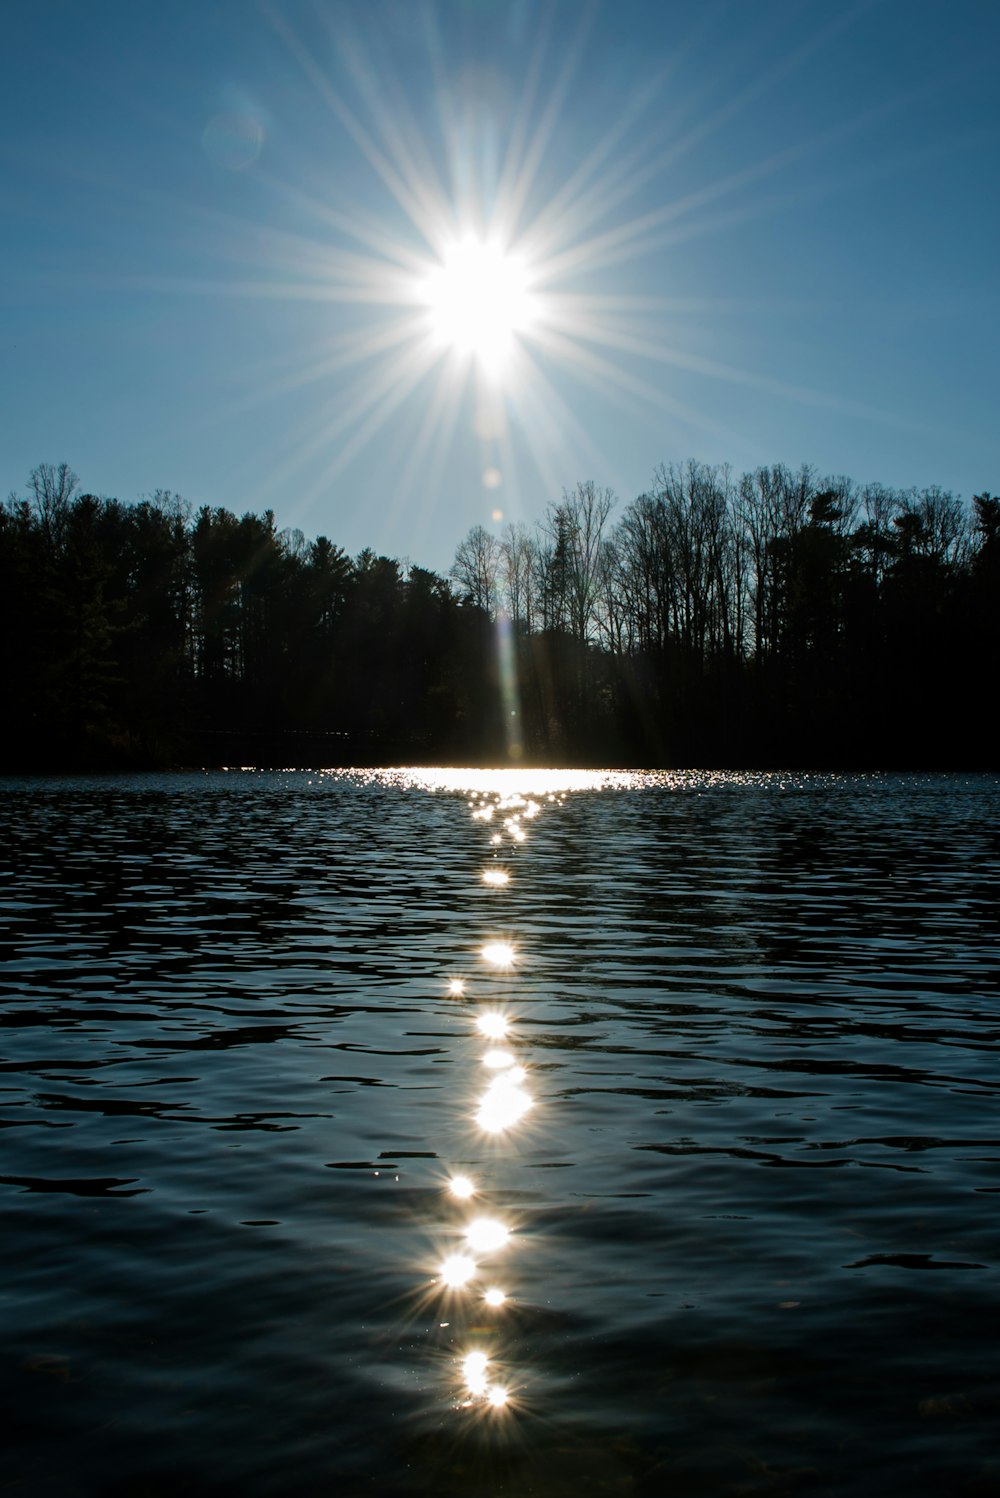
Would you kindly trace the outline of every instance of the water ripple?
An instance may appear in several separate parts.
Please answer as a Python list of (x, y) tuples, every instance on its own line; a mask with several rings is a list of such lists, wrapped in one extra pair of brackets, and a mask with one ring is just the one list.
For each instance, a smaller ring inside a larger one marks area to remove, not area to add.
[[(0, 904), (0, 1228), (3, 1236), (5, 1483), (43, 1498), (80, 1494), (422, 1492), (841, 1493), (853, 1497), (991, 1490), (1000, 1395), (992, 1330), (998, 1299), (1000, 784), (990, 777), (570, 773), (545, 779), (423, 771), (192, 775), (0, 782), (0, 847), (10, 871)], [(488, 1356), (465, 1371), (471, 1405), (506, 1387), (510, 1404), (455, 1427), (455, 1372), (464, 1349)], [(482, 1132), (475, 1117), (495, 1077), (498, 1108), (522, 1085), (533, 1106), (507, 1131)], [(439, 1264), (457, 1254), (477, 1263), (469, 1299), (440, 1300)], [(509, 1230), (504, 1248), (465, 1240), (479, 1218)], [(486, 944), (513, 949), (510, 966), (482, 961)], [(476, 1184), (465, 1205), (446, 1189), (458, 1174)], [(507, 1018), (507, 1035), (475, 1025), (489, 1015)]]

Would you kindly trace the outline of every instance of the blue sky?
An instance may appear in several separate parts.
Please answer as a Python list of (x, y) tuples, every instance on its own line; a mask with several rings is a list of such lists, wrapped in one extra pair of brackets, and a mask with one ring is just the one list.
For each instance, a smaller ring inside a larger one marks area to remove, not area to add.
[[(590, 477), (628, 501), (650, 486), (656, 464), (693, 458), (745, 468), (774, 460), (901, 486), (938, 484), (966, 496), (1000, 485), (997, 359), (1000, 127), (995, 75), (1000, 19), (996, 0), (666, 0), (595, 5), (497, 0), (222, 0), (14, 1), (4, 9), (0, 114), (0, 488), (21, 493), (36, 463), (69, 461), (88, 491), (130, 499), (163, 486), (198, 504), (274, 511), (279, 524), (329, 536), (352, 553), (366, 545), (444, 571), (470, 525), (537, 519), (564, 488)], [(458, 245), (487, 245), (526, 285), (531, 309), (505, 335), (503, 368), (483, 368), (477, 350), (441, 327), (426, 289)]]

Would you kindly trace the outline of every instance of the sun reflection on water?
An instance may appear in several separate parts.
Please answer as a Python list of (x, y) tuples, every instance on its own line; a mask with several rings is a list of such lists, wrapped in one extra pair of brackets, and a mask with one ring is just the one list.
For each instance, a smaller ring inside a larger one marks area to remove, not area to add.
[[(429, 1293), (448, 1296), (447, 1318), (439, 1323), (442, 1329), (454, 1328), (462, 1390), (455, 1407), (489, 1413), (524, 1409), (512, 1400), (509, 1386), (495, 1377), (492, 1358), (500, 1344), (473, 1346), (460, 1353), (462, 1336), (499, 1338), (506, 1318), (498, 1314), (508, 1302), (508, 1290), (484, 1279), (479, 1262), (509, 1249), (516, 1234), (504, 1214), (467, 1215), (463, 1209), (478, 1194), (493, 1195), (488, 1181), (457, 1172), (442, 1183), (459, 1220), (443, 1231), (462, 1238), (462, 1246), (449, 1251), (442, 1246)], [(630, 777), (595, 771), (456, 770), (415, 770), (393, 772), (426, 789), (466, 793), (466, 811), (483, 830), (483, 838), (493, 849), (506, 840), (521, 844), (527, 839), (524, 824), (535, 820), (545, 806), (562, 805), (569, 792), (630, 784)], [(488, 1079), (475, 1100), (473, 1119), (481, 1134), (498, 1140), (518, 1127), (535, 1104), (528, 1086), (529, 1074), (514, 1040), (514, 1017), (504, 1007), (489, 1007), (469, 1017), (470, 1026), (486, 1044), (477, 1058)], [(478, 949), (479, 959), (495, 973), (520, 978), (521, 959), (516, 940), (506, 934), (486, 938)], [(472, 1004), (482, 980), (473, 975), (446, 979), (447, 996)], [(491, 890), (504, 890), (511, 882), (511, 870), (495, 862), (479, 868), (478, 879)], [(511, 849), (510, 858), (522, 856)]]
[(414, 787), (490, 798), (490, 817), (496, 804), (505, 809), (537, 797), (555, 798), (572, 792), (637, 788), (648, 782), (649, 776), (643, 772), (628, 772), (605, 770), (507, 767), (485, 768), (467, 767), (407, 767), (373, 773), (382, 777), (388, 777)]
[(477, 1264), (469, 1255), (454, 1254), (447, 1257), (441, 1265), (440, 1276), (444, 1284), (450, 1288), (460, 1288), (466, 1285), (475, 1275), (477, 1271)]
[(474, 1251), (482, 1253), (491, 1253), (505, 1247), (509, 1240), (511, 1230), (497, 1219), (489, 1218), (477, 1218), (467, 1225), (465, 1236), (467, 1241)]
[(486, 1038), (499, 1040), (507, 1035), (510, 1027), (509, 1022), (505, 1015), (497, 1011), (489, 1011), (479, 1015), (476, 1022), (479, 1032)]
[(533, 1106), (533, 1099), (520, 1085), (520, 1079), (512, 1080), (508, 1074), (499, 1077), (492, 1083), (481, 1099), (475, 1118), (483, 1131), (492, 1134), (502, 1133), (514, 1127)]
[(463, 1375), (467, 1389), (475, 1395), (485, 1395), (488, 1388), (486, 1373), (489, 1363), (488, 1355), (480, 1351), (471, 1351), (464, 1357), (462, 1365)]
[(494, 941), (486, 944), (481, 950), (481, 955), (484, 961), (501, 970), (510, 970), (516, 962), (516, 953), (511, 943), (500, 941)]
[(515, 1064), (515, 1058), (510, 1051), (499, 1049), (490, 1049), (482, 1058), (483, 1065), (489, 1069), (499, 1070), (511, 1067)]

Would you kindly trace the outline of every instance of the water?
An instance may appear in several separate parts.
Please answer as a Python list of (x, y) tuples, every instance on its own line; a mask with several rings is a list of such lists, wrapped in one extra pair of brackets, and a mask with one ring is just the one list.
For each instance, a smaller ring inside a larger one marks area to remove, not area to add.
[[(520, 801), (485, 814), (519, 783), (467, 773), (234, 773), (1, 783), (0, 1290), (1, 1491), (41, 1498), (352, 1494), (983, 1494), (1000, 1492), (997, 977), (1000, 782), (990, 777), (621, 776), (526, 782)], [(510, 1231), (506, 1247), (475, 1251), (463, 1234), (481, 1216)], [(441, 1264), (472, 1257), (477, 1274), (448, 1289)], [(483, 1038), (477, 1020), (498, 1011), (510, 1022), (504, 1042)], [(482, 958), (489, 942), (514, 949), (509, 970)], [(469, 1201), (449, 1192), (456, 1172), (476, 1183)], [(492, 1045), (525, 1071), (483, 1065)]]

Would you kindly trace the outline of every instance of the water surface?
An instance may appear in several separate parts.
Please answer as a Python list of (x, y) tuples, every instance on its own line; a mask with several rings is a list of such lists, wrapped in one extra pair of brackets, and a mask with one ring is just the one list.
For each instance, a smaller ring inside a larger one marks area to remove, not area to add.
[[(462, 772), (233, 773), (1, 782), (0, 1182), (3, 1456), (0, 1491), (36, 1495), (297, 1494), (1000, 1493), (998, 1449), (998, 936), (1000, 783), (995, 778), (684, 775), (527, 777)], [(505, 1247), (475, 1249), (464, 1235), (481, 1216), (509, 1231)], [(458, 1256), (475, 1263), (466, 1284), (446, 1286), (441, 1266)], [(509, 1025), (503, 1042), (484, 1038), (477, 1021), (499, 1012)], [(509, 968), (482, 957), (488, 945), (511, 947)], [(475, 1183), (466, 1201), (448, 1190), (456, 1173)]]

